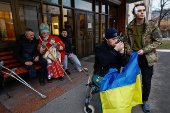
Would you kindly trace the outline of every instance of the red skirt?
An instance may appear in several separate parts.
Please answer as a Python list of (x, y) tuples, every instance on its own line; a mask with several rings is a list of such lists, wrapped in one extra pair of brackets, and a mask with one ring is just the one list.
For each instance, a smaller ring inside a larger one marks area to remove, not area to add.
[[(57, 78), (62, 76), (64, 76), (64, 73), (63, 70), (60, 68), (60, 66), (63, 68), (63, 66), (62, 63), (60, 62), (59, 58), (56, 59), (58, 61), (59, 65), (57, 64), (58, 63), (50, 59), (47, 59), (48, 64), (47, 64), (47, 70), (48, 70), (48, 79), (51, 79), (52, 76), (53, 78)], [(60, 66), (59, 65), (60, 65)]]

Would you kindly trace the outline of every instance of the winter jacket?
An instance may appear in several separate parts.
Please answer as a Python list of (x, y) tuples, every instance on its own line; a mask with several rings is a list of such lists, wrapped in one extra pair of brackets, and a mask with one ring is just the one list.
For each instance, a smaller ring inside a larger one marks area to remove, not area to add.
[(34, 38), (31, 42), (26, 38), (25, 34), (21, 36), (16, 42), (16, 44), (14, 48), (13, 53), (14, 58), (22, 64), (23, 64), (27, 61), (33, 61), (33, 59), (37, 56), (38, 56), (42, 55), (38, 52), (37, 48), (38, 44), (38, 41), (35, 36)]
[(98, 75), (102, 77), (104, 77), (108, 72), (110, 68), (117, 68), (117, 70), (119, 65), (120, 67), (120, 65), (124, 67), (126, 65), (127, 61), (127, 59), (126, 54), (121, 55), (121, 54), (112, 47), (110, 47), (107, 43), (105, 39), (102, 43), (97, 45), (95, 51), (95, 59), (94, 70), (94, 74)]
[(69, 37), (63, 37), (61, 34), (59, 37), (61, 40), (65, 45), (65, 54), (69, 55), (67, 54), (72, 53), (72, 45), (69, 39), (67, 38)]
[[(144, 30), (142, 36), (142, 46), (144, 51), (144, 55), (145, 55), (148, 62), (148, 65), (151, 66), (157, 63), (157, 58), (156, 49), (161, 43), (162, 37), (161, 32), (157, 25), (153, 22), (155, 21), (149, 20), (148, 22), (145, 18), (144, 26)], [(127, 55), (131, 56), (130, 55), (133, 50), (132, 49), (134, 41), (135, 35), (134, 35), (136, 19), (135, 19), (131, 21), (127, 27), (125, 33), (124, 44), (125, 42), (125, 49), (127, 53)]]

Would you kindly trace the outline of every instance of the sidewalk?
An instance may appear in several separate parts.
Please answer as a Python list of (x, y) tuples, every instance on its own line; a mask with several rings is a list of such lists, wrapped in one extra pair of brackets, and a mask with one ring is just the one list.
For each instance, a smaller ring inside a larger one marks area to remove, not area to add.
[[(73, 81), (73, 83), (72, 84), (66, 76), (65, 75), (65, 80), (63, 81), (56, 79), (51, 83), (46, 83), (46, 85), (44, 86), (40, 86), (38, 82), (38, 77), (34, 80), (26, 78), (25, 78), (28, 83), (32, 85), (35, 89), (47, 96), (47, 98), (43, 99), (36, 93), (22, 84), (15, 80), (9, 83), (7, 83), (7, 87), (9, 94), (13, 97), (8, 99), (2, 88), (0, 90), (0, 113), (11, 113), (9, 112), (16, 113), (52, 113), (84, 113), (83, 109), (85, 102), (86, 88), (85, 84), (87, 83), (88, 76), (86, 76), (83, 72), (79, 73), (69, 64), (69, 69), (71, 73), (70, 77)], [(150, 105), (152, 113), (170, 113), (169, 107), (170, 103), (170, 96), (169, 98), (170, 90), (170, 75), (170, 69), (169, 64), (170, 60), (169, 55), (170, 57), (170, 52), (167, 52), (158, 50), (157, 52), (158, 56), (158, 62), (154, 67), (154, 74), (152, 80), (152, 86), (150, 96), (148, 101)], [(89, 70), (88, 75), (93, 69), (94, 55), (91, 55), (91, 56), (81, 59), (81, 62), (83, 67), (87, 67)], [(103, 113), (98, 110), (99, 93), (95, 94), (90, 104), (94, 107), (96, 111), (95, 113)], [(132, 108), (132, 113), (144, 113), (141, 104)]]
[[(79, 72), (73, 68), (73, 67), (70, 63), (69, 66), (69, 70), (71, 73), (71, 75), (69, 77), (72, 79), (73, 83), (71, 83), (67, 77), (66, 75), (65, 78), (62, 82), (58, 79), (53, 79), (52, 83), (47, 83), (47, 81), (45, 79), (46, 84), (44, 86), (40, 86), (39, 82), (38, 81), (38, 77), (37, 77), (33, 79), (29, 79), (29, 77), (24, 77), (24, 78), (31, 86), (44, 95), (45, 95), (48, 97), (44, 99), (35, 92), (21, 83), (14, 79), (12, 81), (8, 82), (7, 83), (6, 88), (11, 98), (8, 98), (2, 88), (0, 88), (0, 113), (11, 113), (9, 112), (16, 113), (30, 113), (42, 107), (51, 101), (55, 99), (72, 89), (88, 79), (88, 76), (83, 72)], [(89, 71), (88, 72), (89, 75), (92, 70), (93, 70), (93, 64), (95, 63), (87, 62), (84, 61), (90, 58), (94, 56), (93, 55), (86, 58), (80, 59), (82, 64), (82, 67), (87, 67)]]

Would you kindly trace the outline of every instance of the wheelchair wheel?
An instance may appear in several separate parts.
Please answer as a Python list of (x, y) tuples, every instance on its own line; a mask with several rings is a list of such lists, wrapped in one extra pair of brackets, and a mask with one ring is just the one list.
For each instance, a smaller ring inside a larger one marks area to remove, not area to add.
[(84, 108), (84, 112), (87, 113), (95, 113), (95, 110), (93, 106), (92, 105), (88, 105), (88, 107), (87, 109), (85, 105)]

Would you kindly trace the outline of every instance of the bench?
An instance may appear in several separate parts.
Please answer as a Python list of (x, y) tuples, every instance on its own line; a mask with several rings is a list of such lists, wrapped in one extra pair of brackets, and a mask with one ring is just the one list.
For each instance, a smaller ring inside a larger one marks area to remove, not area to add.
[[(10, 51), (6, 52), (0, 52), (0, 61), (4, 60), (2, 61), (4, 61), (4, 65), (5, 67), (10, 69), (17, 68), (15, 72), (15, 73), (19, 75), (19, 74), (23, 74), (29, 72), (23, 67), (22, 67), (21, 63), (18, 62), (13, 56), (13, 51)], [(42, 67), (38, 65), (36, 65), (34, 66), (36, 70), (40, 69)], [(3, 73), (4, 78), (8, 78), (12, 76), (5, 74), (4, 75)], [(3, 68), (2, 67), (2, 71), (9, 73), (9, 71)]]

